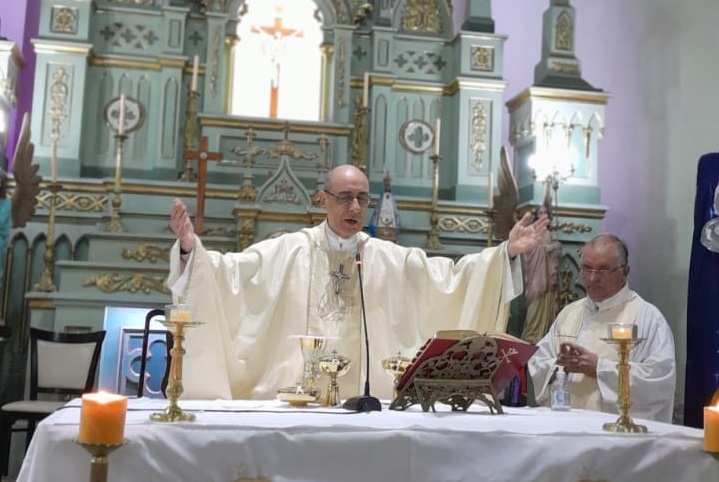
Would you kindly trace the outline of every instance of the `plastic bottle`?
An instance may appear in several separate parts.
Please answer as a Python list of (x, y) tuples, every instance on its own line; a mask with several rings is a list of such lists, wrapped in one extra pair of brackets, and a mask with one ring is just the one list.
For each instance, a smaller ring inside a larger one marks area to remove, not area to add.
[(555, 378), (550, 389), (551, 391), (551, 409), (559, 411), (567, 411), (571, 409), (571, 391), (569, 378), (564, 369), (564, 367), (560, 367), (556, 374)]

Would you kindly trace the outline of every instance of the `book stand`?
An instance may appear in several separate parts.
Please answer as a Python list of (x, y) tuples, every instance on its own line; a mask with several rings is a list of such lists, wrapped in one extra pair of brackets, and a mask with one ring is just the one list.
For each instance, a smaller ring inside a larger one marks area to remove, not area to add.
[(450, 405), (453, 411), (466, 411), (476, 399), (488, 405), (491, 414), (503, 412), (493, 378), (503, 361), (498, 351), (497, 341), (490, 336), (478, 335), (458, 340), (432, 338), (420, 350), (414, 361), (397, 384), (397, 395), (390, 405), (390, 409), (405, 410), (411, 406), (419, 403), (425, 412), (431, 408), (435, 412), (435, 403), (440, 402)]

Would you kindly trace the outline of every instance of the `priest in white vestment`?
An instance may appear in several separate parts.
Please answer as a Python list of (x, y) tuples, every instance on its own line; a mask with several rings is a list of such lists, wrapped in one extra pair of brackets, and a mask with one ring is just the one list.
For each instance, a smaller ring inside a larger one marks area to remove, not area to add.
[[(356, 256), (361, 256), (369, 348), (372, 396), (390, 399), (394, 382), (382, 369), (381, 360), (399, 353), (409, 357), (439, 329), (472, 329), (480, 332), (505, 331), (509, 301), (522, 291), (521, 266), (510, 259), (540, 243), (548, 222), (545, 217), (530, 225), (528, 215), (514, 227), (506, 243), (461, 258), (457, 263), (445, 257), (428, 257), (422, 249), (402, 247), (361, 233), (369, 200), (369, 181), (362, 171), (351, 165), (342, 165), (329, 172), (321, 201), (327, 212), (327, 220), (318, 226), (257, 243), (238, 253), (223, 254), (205, 249), (194, 231), (184, 205), (175, 199), (170, 223), (179, 240), (172, 249), (168, 283), (176, 299), (182, 296), (191, 307), (193, 319), (204, 323), (187, 331), (183, 369), (184, 396), (189, 398), (274, 399), (279, 389), (297, 384), (302, 378), (303, 361), (295, 335), (311, 334), (331, 337), (327, 351), (334, 350), (352, 360), (351, 370), (340, 380), (340, 397), (347, 398), (361, 393), (365, 375), (365, 357)], [(318, 387), (325, 389), (326, 379)]]
[(538, 344), (538, 349), (528, 363), (537, 402), (543, 405), (549, 405), (551, 381), (559, 365), (569, 374), (572, 407), (617, 413), (618, 357), (616, 347), (601, 340), (608, 337), (608, 323), (633, 323), (637, 325), (637, 337), (645, 339), (629, 352), (630, 373), (630, 387), (632, 399), (631, 416), (671, 423), (672, 418), (676, 377), (675, 349), (672, 331), (662, 314), (655, 306), (644, 300), (626, 285), (629, 269), (626, 245), (614, 235), (598, 235), (583, 247), (581, 257), (581, 274), (588, 296), (570, 304), (561, 311), (547, 334)]

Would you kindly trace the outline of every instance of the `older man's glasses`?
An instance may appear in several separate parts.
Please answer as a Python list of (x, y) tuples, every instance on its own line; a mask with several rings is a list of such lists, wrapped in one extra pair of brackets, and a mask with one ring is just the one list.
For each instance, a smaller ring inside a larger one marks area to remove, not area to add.
[(370, 202), (370, 198), (369, 194), (365, 193), (361, 193), (354, 195), (348, 192), (341, 192), (337, 194), (334, 194), (326, 190), (324, 192), (333, 197), (339, 205), (349, 205), (356, 199), (358, 203), (361, 207), (368, 207)]
[(593, 275), (601, 277), (606, 276), (612, 273), (625, 266), (625, 265), (621, 264), (613, 268), (606, 268), (594, 269), (584, 265), (581, 266), (581, 274), (584, 276), (588, 276)]

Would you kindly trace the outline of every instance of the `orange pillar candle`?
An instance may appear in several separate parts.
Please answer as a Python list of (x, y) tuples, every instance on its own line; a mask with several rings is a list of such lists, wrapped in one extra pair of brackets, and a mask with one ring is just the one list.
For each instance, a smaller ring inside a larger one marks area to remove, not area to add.
[(82, 396), (78, 442), (82, 443), (100, 445), (115, 445), (124, 443), (124, 431), (127, 408), (127, 397), (104, 392), (86, 394)]
[(704, 408), (704, 449), (709, 452), (715, 452), (719, 453), (719, 405)]

